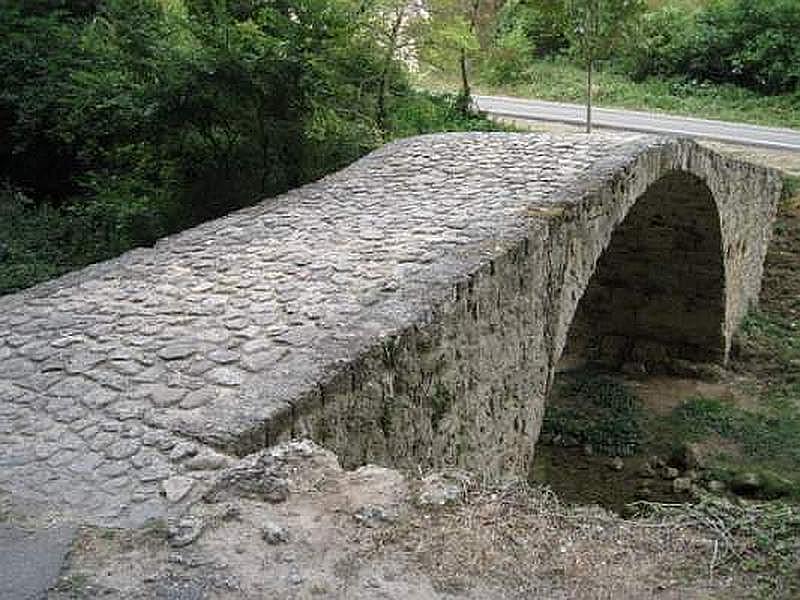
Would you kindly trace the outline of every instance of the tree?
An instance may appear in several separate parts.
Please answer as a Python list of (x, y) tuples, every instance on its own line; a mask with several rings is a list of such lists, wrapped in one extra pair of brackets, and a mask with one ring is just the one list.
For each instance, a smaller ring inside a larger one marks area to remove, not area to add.
[(592, 129), (592, 80), (596, 61), (607, 58), (624, 37), (630, 24), (643, 13), (645, 6), (643, 0), (569, 0), (569, 12), (572, 26), (568, 32), (571, 38), (573, 48), (586, 67), (587, 77), (586, 104), (586, 130), (589, 134)]
[(432, 0), (427, 4), (430, 15), (425, 38), (428, 60), (441, 67), (455, 59), (457, 62), (461, 85), (458, 101), (459, 110), (465, 115), (469, 112), (471, 103), (470, 64), (472, 58), (480, 48), (478, 37), (478, 26), (481, 13), (481, 0)]
[(387, 101), (393, 73), (397, 66), (398, 58), (405, 51), (414, 46), (414, 39), (409, 30), (410, 25), (424, 17), (420, 2), (412, 0), (369, 0), (362, 5), (363, 23), (364, 34), (375, 39), (382, 50), (382, 54), (376, 102), (376, 119), (379, 129), (384, 132), (388, 130), (387, 118), (388, 114)]

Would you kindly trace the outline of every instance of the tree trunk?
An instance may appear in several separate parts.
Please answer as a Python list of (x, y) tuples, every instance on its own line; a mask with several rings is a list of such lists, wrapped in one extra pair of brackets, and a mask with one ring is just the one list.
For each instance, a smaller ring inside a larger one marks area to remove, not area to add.
[(463, 47), (460, 52), (460, 65), (462, 84), (460, 103), (459, 109), (466, 116), (469, 112), (471, 101), (471, 89), (469, 83), (467, 57), (466, 51)]
[(592, 133), (592, 87), (593, 65), (593, 58), (590, 56), (587, 62), (587, 79), (586, 102), (586, 133)]
[[(467, 50), (463, 46), (460, 51), (460, 65), (462, 84), (460, 103), (459, 107), (461, 111), (465, 116), (469, 114), (471, 107), (471, 88), (469, 82)], [(472, 0), (469, 17), (470, 33), (475, 34), (477, 29), (481, 0)]]
[(397, 50), (398, 42), (405, 16), (406, 8), (402, 7), (396, 14), (391, 30), (386, 52), (384, 63), (379, 82), (377, 105), (377, 120), (378, 126), (381, 131), (386, 131), (387, 125), (387, 115), (386, 100), (388, 84), (388, 79), (393, 59)]

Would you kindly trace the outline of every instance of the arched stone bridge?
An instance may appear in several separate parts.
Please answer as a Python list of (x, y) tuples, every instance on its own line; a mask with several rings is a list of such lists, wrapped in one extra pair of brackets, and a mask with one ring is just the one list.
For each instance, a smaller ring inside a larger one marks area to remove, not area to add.
[(552, 136), (478, 133), (426, 136), (390, 144), (340, 172), (305, 187), (115, 259), (0, 300), (0, 487), (13, 505), (40, 506), (99, 522), (138, 523), (184, 497), (230, 460), (291, 436), (308, 435), (338, 452), (348, 465), (368, 460), (405, 466), (459, 464), (489, 473), (524, 472), (531, 459), (553, 373), (572, 327), (574, 347), (610, 361), (656, 365), (678, 358), (725, 362), (736, 326), (758, 296), (763, 263), (781, 184), (775, 172), (725, 158), (688, 141), (637, 135)]

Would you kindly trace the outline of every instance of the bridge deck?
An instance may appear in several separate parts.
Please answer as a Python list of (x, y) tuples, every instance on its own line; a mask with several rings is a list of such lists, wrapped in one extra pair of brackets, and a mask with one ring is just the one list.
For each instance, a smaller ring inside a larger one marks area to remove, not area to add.
[(463, 278), (519, 237), (533, 219), (549, 218), (555, 208), (580, 200), (584, 190), (601, 184), (643, 151), (666, 142), (644, 135), (604, 135), (565, 137), (513, 134), (460, 134), (416, 138), (389, 145), (348, 168), (321, 181), (161, 241), (153, 249), (141, 249), (24, 292), (0, 299), (0, 487), (10, 491), (15, 501), (42, 501), (95, 519), (140, 521), (161, 511), (163, 481), (172, 481), (177, 490), (226, 461), (224, 453), (251, 450), (255, 438), (286, 427), (303, 407), (297, 399), (381, 339), (421, 319)]

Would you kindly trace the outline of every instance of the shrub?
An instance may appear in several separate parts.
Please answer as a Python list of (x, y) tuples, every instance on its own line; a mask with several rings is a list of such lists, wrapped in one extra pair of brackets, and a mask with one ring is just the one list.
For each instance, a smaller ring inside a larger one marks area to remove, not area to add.
[(696, 11), (668, 5), (646, 15), (639, 33), (626, 49), (620, 61), (624, 70), (637, 79), (653, 75), (683, 76), (690, 79), (732, 83), (767, 93), (782, 93), (797, 90), (800, 84), (800, 5), (796, 0), (718, 0)]

